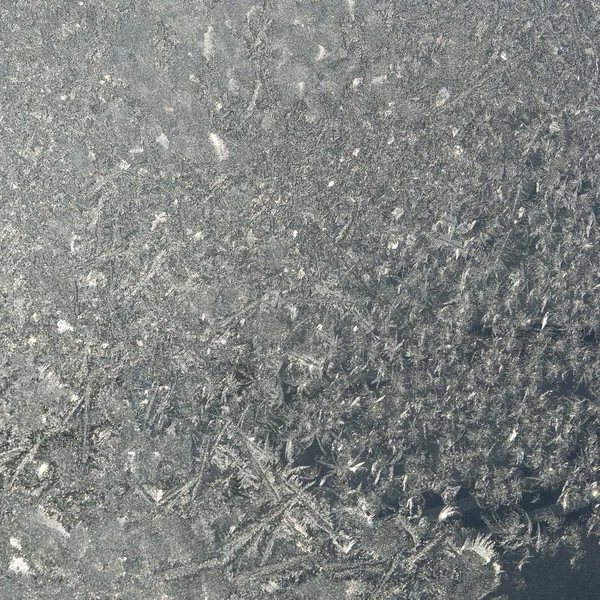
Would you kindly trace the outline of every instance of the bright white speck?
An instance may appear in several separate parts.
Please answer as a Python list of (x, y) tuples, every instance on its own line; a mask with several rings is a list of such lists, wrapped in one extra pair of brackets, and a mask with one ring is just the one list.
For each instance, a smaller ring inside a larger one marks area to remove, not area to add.
[(214, 38), (213, 27), (210, 25), (204, 35), (204, 42), (203, 55), (207, 61), (211, 59), (214, 55)]
[(355, 0), (347, 0), (347, 4), (350, 15), (351, 16), (351, 20), (354, 20), (354, 16)]
[(9, 569), (15, 573), (20, 574), (27, 574), (30, 570), (29, 566), (25, 560), (21, 557), (15, 557), (13, 556), (10, 562)]
[(360, 148), (355, 148), (357, 149), (354, 149), (352, 154), (353, 154), (354, 157), (358, 156), (358, 155), (360, 152)]
[(44, 511), (42, 507), (40, 506), (37, 511), (35, 518), (36, 521), (52, 530), (56, 531), (59, 534), (64, 537), (69, 538), (70, 534), (57, 519), (49, 517)]
[(49, 468), (49, 463), (45, 462), (42, 462), (37, 468), (37, 473), (39, 478), (43, 478), (47, 473)]
[(293, 238), (296, 238), (298, 234), (298, 231), (297, 230), (293, 230), (292, 235)]
[(354, 78), (352, 84), (354, 88), (356, 88), (362, 83), (363, 79), (361, 78)]
[(97, 272), (90, 272), (86, 278), (86, 285), (91, 288), (96, 287), (100, 284), (104, 283), (106, 278), (103, 273)]
[(210, 142), (211, 142), (219, 160), (222, 161), (227, 159), (229, 155), (229, 152), (223, 140), (218, 136), (214, 133), (210, 133), (209, 136)]
[(387, 78), (387, 75), (380, 75), (382, 76), (377, 76), (372, 79), (371, 82), (372, 84), (376, 85), (380, 85), (386, 82)]
[(366, 463), (363, 461), (351, 467), (350, 466), (348, 467), (350, 471), (351, 471), (354, 473), (362, 466)]
[(67, 321), (60, 319), (57, 323), (57, 328), (59, 333), (64, 333), (68, 331), (73, 331), (74, 329), (72, 325), (70, 325)]
[(439, 91), (436, 97), (435, 104), (438, 108), (442, 106), (447, 102), (450, 97), (450, 93), (448, 89), (444, 87), (442, 87)]
[(501, 59), (505, 61), (508, 60), (508, 56), (506, 52), (504, 51), (502, 51), (500, 55)]
[(155, 214), (155, 218), (151, 226), (151, 231), (154, 231), (158, 226), (158, 225), (167, 221), (167, 214), (164, 212), (161, 213), (156, 215)]
[(119, 169), (124, 171), (129, 169), (131, 165), (126, 161), (122, 159), (119, 164)]
[(235, 93), (239, 92), (240, 87), (238, 82), (233, 78), (230, 78), (227, 85), (227, 89), (232, 92)]
[(70, 246), (71, 253), (75, 253), (76, 251), (76, 242), (81, 239), (81, 237), (73, 233), (72, 232)]
[(163, 148), (168, 149), (169, 147), (169, 140), (165, 134), (161, 133), (156, 139), (155, 141), (160, 144)]
[(318, 48), (318, 52), (316, 57), (315, 58), (316, 61), (320, 61), (324, 59), (327, 55), (327, 52), (325, 48), (321, 45), (319, 45)]
[(328, 187), (330, 187), (330, 188), (334, 186), (335, 185), (335, 181), (332, 180), (328, 182)]
[(149, 494), (156, 503), (160, 502), (164, 495), (164, 494), (163, 490), (157, 488), (151, 487), (147, 489), (147, 490)]
[(20, 550), (22, 549), (21, 542), (19, 538), (14, 537), (10, 537), (9, 542), (12, 547), (17, 549)]

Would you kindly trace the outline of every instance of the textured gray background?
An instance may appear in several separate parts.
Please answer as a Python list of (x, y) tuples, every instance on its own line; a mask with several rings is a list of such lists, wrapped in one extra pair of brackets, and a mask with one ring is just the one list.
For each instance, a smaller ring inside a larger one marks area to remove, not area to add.
[[(590, 506), (597, 463), (597, 345), (547, 338), (550, 323), (590, 332), (598, 323), (596, 211), (598, 162), (598, 50), (600, 7), (597, 2), (345, 1), (201, 2), (188, 0), (2, 1), (0, 8), (0, 473), (0, 598), (319, 598), (408, 597), (478, 598), (497, 581), (493, 563), (506, 567), (505, 597), (535, 598), (535, 580), (528, 587), (503, 533), (491, 563), (432, 544), (433, 558), (423, 558), (429, 534), (461, 544), (477, 535), (461, 525), (422, 524), (422, 540), (397, 524), (381, 525), (389, 504), (401, 512), (430, 490), (444, 495), (454, 483), (482, 493), (483, 505), (518, 503), (519, 468)], [(312, 465), (306, 456), (323, 451), (322, 462), (339, 460), (339, 471), (315, 472), (316, 490), (271, 522), (284, 487), (282, 469)], [(545, 318), (542, 336), (514, 359), (516, 331)], [(547, 542), (567, 545), (567, 564), (585, 529), (576, 525)], [(252, 552), (234, 545), (263, 518), (266, 532)], [(494, 328), (494, 355), (476, 344), (476, 329)], [(552, 441), (536, 410), (554, 424), (558, 442)], [(194, 566), (218, 556), (221, 564), (194, 573)], [(534, 416), (515, 416), (528, 397)], [(332, 492), (337, 477), (355, 492)], [(281, 563), (297, 559), (290, 576)], [(571, 590), (566, 570), (558, 585)]]

